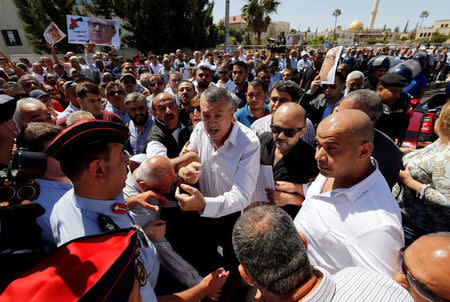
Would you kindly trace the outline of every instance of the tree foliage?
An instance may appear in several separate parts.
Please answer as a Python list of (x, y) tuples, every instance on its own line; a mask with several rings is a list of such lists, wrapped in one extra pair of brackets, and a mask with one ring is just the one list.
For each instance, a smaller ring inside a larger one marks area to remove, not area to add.
[[(62, 31), (66, 32), (66, 15), (75, 14), (79, 12), (74, 8), (75, 0), (12, 0), (17, 8), (18, 16), (23, 21), (26, 39), (36, 53), (48, 52), (48, 49), (43, 34), (48, 25), (53, 21)], [(56, 51), (61, 52), (65, 52), (69, 51), (80, 52), (82, 51), (82, 46), (68, 43), (66, 38), (54, 45)]]
[(261, 43), (261, 34), (266, 31), (271, 21), (269, 14), (276, 12), (276, 10), (280, 2), (273, 0), (248, 0), (248, 3), (243, 6), (241, 10), (242, 18), (247, 22), (248, 26), (248, 30), (256, 33), (257, 37), (257, 44), (260, 45)]
[(335, 24), (333, 32), (334, 34), (333, 33), (334, 38), (336, 36), (335, 31), (336, 33), (337, 17), (339, 17), (341, 15), (342, 11), (340, 9), (336, 9), (332, 12), (332, 16), (336, 17), (335, 18)]
[[(235, 28), (231, 27), (229, 27), (229, 36), (235, 38), (232, 40), (236, 42), (236, 44), (232, 44), (230, 41), (230, 44), (234, 45), (239, 44), (243, 42), (243, 36), (241, 31)], [(218, 34), (217, 35), (217, 44), (221, 44), (224, 43), (225, 39), (225, 26), (223, 21), (220, 21), (217, 27)]]
[(218, 32), (213, 20), (212, 12), (214, 3), (208, 0), (129, 0), (125, 1), (119, 0), (92, 0), (86, 7), (92, 14), (110, 18), (118, 17), (124, 20), (121, 35), (122, 42), (145, 53), (152, 51), (158, 53), (166, 52), (178, 48), (186, 48), (195, 49), (213, 46), (216, 44)]

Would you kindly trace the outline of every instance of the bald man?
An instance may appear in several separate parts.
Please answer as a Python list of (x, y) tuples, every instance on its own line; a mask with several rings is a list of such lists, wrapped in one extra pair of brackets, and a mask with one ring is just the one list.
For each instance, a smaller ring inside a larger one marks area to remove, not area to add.
[(312, 264), (321, 266), (333, 274), (347, 267), (364, 267), (393, 277), (393, 268), (397, 258), (399, 249), (403, 246), (404, 240), (399, 208), (384, 178), (374, 163), (371, 157), (373, 146), (373, 126), (368, 116), (360, 110), (348, 109), (330, 115), (319, 124), (317, 131), (317, 145), (315, 157), (320, 174), (311, 184), (302, 186), (305, 199), (299, 212), (294, 221), (298, 231), (302, 232), (309, 242), (308, 253)]
[[(146, 233), (155, 246), (158, 253), (158, 257), (161, 264), (167, 271), (171, 275), (187, 287), (192, 287), (199, 283), (202, 279), (198, 272), (178, 254), (174, 251), (171, 245), (164, 236), (166, 228), (165, 222), (160, 219), (160, 212), (154, 211), (154, 208), (147, 208), (137, 205), (129, 212), (136, 224), (143, 226)], [(170, 192), (171, 186), (175, 179), (175, 171), (171, 161), (166, 156), (155, 156), (145, 159), (133, 172), (128, 173), (125, 189), (123, 190), (124, 196), (127, 200), (131, 197), (148, 192), (148, 202), (159, 208), (160, 204), (157, 198), (158, 194), (166, 194)]]
[(261, 157), (260, 161), (261, 165), (268, 165), (272, 167), (276, 190), (266, 189), (267, 195), (270, 202), (278, 206), (282, 206), (293, 217), (295, 217), (304, 198), (299, 193), (301, 190), (301, 185), (309, 182), (311, 178), (316, 177), (319, 172), (314, 159), (315, 152), (313, 147), (300, 138), (306, 133), (306, 113), (302, 106), (294, 102), (288, 102), (281, 105), (273, 115), (271, 127), (271, 132), (262, 133), (259, 137), (261, 148)]
[(450, 232), (442, 232), (429, 234), (421, 237), (414, 242), (406, 249), (402, 249), (400, 255), (394, 279), (400, 284), (407, 289), (416, 302), (429, 301), (450, 301)]

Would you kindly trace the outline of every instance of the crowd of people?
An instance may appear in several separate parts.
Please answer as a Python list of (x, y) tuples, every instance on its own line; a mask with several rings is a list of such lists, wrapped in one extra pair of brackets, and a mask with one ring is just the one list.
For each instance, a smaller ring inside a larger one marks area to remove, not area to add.
[[(286, 52), (278, 53), (273, 48), (245, 51), (241, 45), (232, 54), (221, 50), (188, 52), (180, 49), (164, 55), (138, 53), (131, 58), (125, 58), (112, 51), (108, 54), (94, 53), (95, 44), (85, 44), (83, 57), (68, 51), (61, 59), (49, 44), (52, 58), (42, 57), (39, 62), (0, 60), (1, 115), (2, 166), (6, 167), (12, 155), (19, 150), (45, 153), (47, 157), (46, 171), (37, 180), (41, 193), (31, 203), (43, 207), (36, 220), (41, 247), (46, 258), (37, 269), (12, 282), (3, 294), (6, 299), (19, 298), (34, 278), (41, 280), (46, 268), (55, 265), (64, 278), (48, 278), (42, 298), (58, 297), (58, 290), (91, 277), (92, 269), (78, 270), (79, 277), (63, 274), (63, 262), (74, 263), (62, 251), (69, 250), (81, 259), (83, 249), (69, 249), (79, 241), (80, 247), (87, 238), (105, 238), (97, 244), (109, 242), (111, 235), (93, 236), (107, 232), (129, 236), (123, 229), (132, 227), (136, 231), (132, 272), (129, 276), (109, 271), (104, 275), (118, 280), (112, 285), (98, 285), (95, 290), (106, 287), (105, 297), (122, 289), (121, 299), (131, 301), (411, 301), (449, 301), (450, 294), (450, 81), (446, 89), (447, 101), (440, 105), (433, 118), (435, 135), (416, 150), (402, 147), (409, 124), (412, 99), (422, 99), (429, 83), (448, 79), (450, 63), (447, 49), (429, 46), (405, 48), (346, 48), (339, 59), (333, 84), (325, 84), (319, 75), (327, 50), (286, 48)], [(98, 261), (112, 256), (113, 245), (98, 248)], [(72, 293), (77, 297), (94, 295), (87, 285)], [(117, 260), (114, 272), (125, 271), (126, 262)], [(2, 199), (2, 208), (14, 207)]]

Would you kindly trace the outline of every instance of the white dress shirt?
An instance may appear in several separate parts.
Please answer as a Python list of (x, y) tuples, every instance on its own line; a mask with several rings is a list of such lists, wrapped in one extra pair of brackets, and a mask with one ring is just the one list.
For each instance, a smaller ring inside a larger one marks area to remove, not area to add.
[(220, 79), (215, 85), (216, 87), (220, 87), (225, 89), (232, 93), (236, 94), (236, 86), (234, 82), (230, 79), (226, 82), (228, 83), (222, 84)]
[(308, 243), (308, 254), (312, 265), (320, 265), (332, 274), (336, 273), (346, 267), (362, 267), (383, 273), (392, 277), (399, 250), (404, 245), (404, 238), (399, 207), (391, 192), (384, 178), (377, 167), (370, 175), (357, 184), (349, 188), (341, 188), (328, 192), (321, 192), (327, 178), (320, 174), (305, 192), (305, 199), (299, 212), (294, 220), (297, 230), (306, 236)]
[[(167, 157), (167, 149), (161, 142), (157, 141), (149, 141), (146, 147), (146, 151), (147, 157), (150, 157), (160, 155)], [(184, 125), (180, 123), (181, 126), (172, 132), (172, 135), (178, 144), (179, 136), (181, 130), (186, 127)]]
[(255, 133), (247, 127), (235, 120), (231, 133), (222, 146), (220, 146), (216, 151), (214, 143), (206, 132), (203, 122), (199, 122), (196, 126), (191, 135), (189, 148), (195, 151), (199, 154), (200, 160), (203, 166), (201, 169), (202, 173), (199, 180), (200, 190), (205, 197), (207, 203), (201, 216), (208, 217), (220, 217), (245, 209), (251, 202), (259, 172), (260, 160), (260, 143)]
[(311, 62), (308, 60), (304, 61), (303, 59), (300, 59), (297, 64), (297, 68), (299, 71), (300, 72), (304, 72), (306, 68), (310, 67), (311, 66)]
[(79, 108), (75, 106), (71, 103), (70, 102), (68, 106), (65, 110), (59, 114), (58, 115), (58, 120), (59, 120), (75, 112), (80, 111), (80, 108)]

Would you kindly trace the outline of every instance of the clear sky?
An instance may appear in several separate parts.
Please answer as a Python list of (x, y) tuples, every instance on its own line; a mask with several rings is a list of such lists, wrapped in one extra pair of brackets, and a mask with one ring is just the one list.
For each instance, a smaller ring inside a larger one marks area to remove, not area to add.
[[(369, 25), (371, 11), (373, 6), (373, 0), (362, 0), (358, 1), (346, 0), (337, 1), (327, 0), (314, 0), (310, 1), (298, 0), (277, 0), (281, 3), (278, 7), (277, 14), (270, 14), (273, 21), (287, 21), (291, 23), (291, 27), (304, 32), (310, 25), (311, 31), (315, 31), (317, 26), (319, 32), (334, 26), (334, 18), (331, 14), (336, 9), (341, 9), (342, 13), (337, 22), (337, 26), (341, 25), (343, 29), (347, 29), (353, 20), (361, 20), (365, 27)], [(450, 0), (380, 0), (378, 11), (373, 28), (383, 28), (385, 24), (393, 30), (397, 25), (402, 32), (408, 20), (409, 20), (408, 30), (412, 30), (420, 20), (419, 16), (422, 11), (427, 10), (429, 13), (429, 17), (424, 19), (423, 26), (431, 27), (435, 20), (450, 19)], [(213, 14), (215, 23), (225, 16), (225, 0), (215, 0)], [(240, 15), (242, 6), (248, 1), (240, 0), (230, 0), (230, 16), (235, 15)]]

